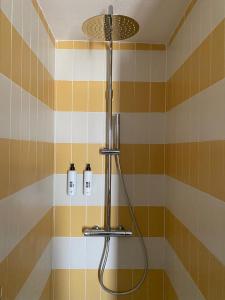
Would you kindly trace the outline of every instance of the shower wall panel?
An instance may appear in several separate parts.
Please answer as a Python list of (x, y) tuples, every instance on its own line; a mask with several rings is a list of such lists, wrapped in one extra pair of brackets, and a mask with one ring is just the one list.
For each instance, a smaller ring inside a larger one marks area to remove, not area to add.
[[(57, 42), (56, 56), (55, 125), (55, 161), (53, 267), (54, 299), (117, 299), (102, 291), (97, 279), (97, 270), (103, 246), (103, 238), (85, 238), (81, 235), (83, 226), (103, 225), (104, 209), (104, 157), (99, 154), (99, 148), (104, 147), (105, 139), (105, 124), (106, 54), (104, 43), (70, 42)], [(166, 54), (165, 49), (162, 45), (122, 44), (114, 45), (113, 62), (113, 111), (121, 113), (121, 154), (122, 168), (133, 205), (149, 251), (151, 271), (145, 285), (135, 294), (125, 299), (163, 299), (164, 263), (164, 223), (165, 179), (164, 175), (165, 137), (165, 74)], [(142, 255), (137, 237), (127, 239), (116, 239), (112, 238), (109, 259), (106, 269), (106, 280), (111, 288), (128, 289), (140, 278), (143, 265)], [(116, 171), (113, 165), (112, 186), (112, 226), (121, 224), (128, 228), (133, 227)], [(77, 184), (77, 194), (73, 197), (67, 197), (66, 192), (66, 173), (71, 162), (75, 163), (78, 173)], [(82, 193), (82, 181), (83, 171), (87, 163), (90, 163), (94, 174), (92, 195), (86, 198)]]
[(0, 272), (0, 279), (1, 299), (40, 299), (44, 287), (46, 296), (50, 291), (50, 286), (46, 285), (51, 272), (52, 205), (53, 198), (53, 172), (54, 154), (53, 149), (54, 129), (53, 114), (54, 92), (54, 56), (55, 48), (48, 34), (48, 29), (41, 18), (41, 12), (29, 1), (18, 1), (2, 0), (0, 14), (0, 141)]
[(225, 134), (225, 17), (225, 1), (199, 0), (195, 2), (192, 8), (183, 20), (183, 23), (169, 47), (167, 54), (168, 89), (167, 108), (167, 134), (166, 157), (167, 190), (166, 205), (166, 271), (174, 287), (179, 299), (225, 299), (225, 236), (224, 232), (225, 224)]

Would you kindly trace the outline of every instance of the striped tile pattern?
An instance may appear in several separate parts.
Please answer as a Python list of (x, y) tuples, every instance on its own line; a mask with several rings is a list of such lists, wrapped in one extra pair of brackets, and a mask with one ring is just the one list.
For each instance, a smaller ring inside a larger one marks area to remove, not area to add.
[(166, 107), (167, 111), (166, 156), (167, 191), (166, 210), (166, 218), (165, 223), (167, 244), (166, 249), (166, 272), (179, 299), (224, 299), (225, 269), (224, 251), (225, 247), (224, 230), (225, 209), (224, 200), (224, 124), (224, 97), (225, 85), (224, 81), (225, 53), (224, 49), (225, 41), (225, 1), (197, 0), (187, 14), (167, 51), (167, 102)]
[[(104, 43), (91, 43), (62, 41), (56, 44), (55, 103), (55, 152), (54, 223), (53, 264), (55, 279), (53, 286), (54, 299), (65, 299), (71, 297), (86, 299), (90, 297), (97, 299), (119, 299), (119, 297), (110, 297), (100, 291), (96, 275), (103, 244), (103, 238), (83, 239), (81, 230), (85, 226), (102, 225), (104, 213), (104, 159), (99, 153), (99, 148), (104, 147), (105, 139), (105, 110), (106, 66), (105, 47)], [(156, 299), (163, 299), (163, 284), (164, 272), (158, 270), (164, 268), (164, 220), (165, 182), (164, 178), (165, 162), (165, 99), (166, 95), (165, 72), (166, 53), (164, 47), (130, 43), (132, 44), (115, 44), (113, 58), (113, 112), (121, 112), (121, 163), (130, 196), (135, 206), (134, 210), (142, 230), (151, 260), (150, 267), (154, 269), (150, 274), (152, 288), (147, 287), (148, 281), (134, 297), (138, 299), (145, 299), (150, 296)], [(129, 285), (128, 278), (136, 278), (143, 267), (142, 255), (138, 240), (135, 236), (128, 240), (112, 239), (110, 255), (106, 276), (117, 276), (120, 289), (126, 289)], [(133, 228), (124, 194), (119, 182), (114, 163), (113, 165), (112, 225), (117, 226), (121, 224), (128, 228)], [(78, 173), (78, 192), (74, 197), (68, 197), (65, 192), (66, 173), (70, 162), (74, 162)], [(87, 162), (91, 163), (94, 174), (93, 179), (93, 195), (89, 197), (82, 196), (82, 173)], [(79, 283), (78, 289), (74, 290), (72, 282), (76, 277)], [(126, 280), (120, 279), (122, 272), (127, 275)], [(78, 280), (77, 274), (81, 274)], [(126, 299), (132, 299), (129, 295)], [(152, 192), (150, 197), (150, 188)]]
[(0, 283), (2, 289), (2, 299), (39, 299), (46, 284), (48, 277), (51, 272), (51, 260), (52, 216), (54, 155), (54, 62), (54, 46), (43, 23), (30, 0), (16, 1), (2, 0), (0, 10), (0, 118), (1, 122), (0, 137), (0, 163), (1, 167), (0, 176)]

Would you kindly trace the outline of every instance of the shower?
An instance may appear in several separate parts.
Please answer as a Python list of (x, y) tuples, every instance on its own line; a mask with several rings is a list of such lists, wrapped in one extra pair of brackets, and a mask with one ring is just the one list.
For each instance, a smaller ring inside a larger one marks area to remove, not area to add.
[[(144, 283), (148, 270), (148, 256), (143, 237), (136, 219), (121, 169), (120, 158), (120, 114), (112, 114), (112, 101), (113, 97), (112, 82), (113, 43), (113, 41), (123, 40), (131, 37), (139, 31), (139, 25), (135, 20), (129, 17), (121, 15), (113, 15), (113, 7), (109, 5), (108, 14), (93, 17), (85, 21), (82, 27), (83, 31), (88, 37), (93, 39), (107, 42), (107, 76), (106, 99), (106, 147), (100, 150), (100, 154), (105, 156), (105, 210), (104, 229), (97, 226), (89, 228), (84, 228), (83, 232), (85, 237), (104, 237), (104, 246), (98, 270), (98, 277), (101, 287), (107, 292), (113, 295), (127, 295), (137, 290)], [(126, 229), (121, 225), (116, 228), (111, 228), (111, 188), (112, 160), (114, 157), (120, 181), (124, 191), (128, 206), (130, 215), (133, 221), (142, 249), (145, 260), (145, 265), (142, 276), (137, 284), (128, 290), (122, 290), (114, 291), (104, 285), (104, 273), (108, 257), (111, 237), (128, 238), (133, 235), (132, 231)]]

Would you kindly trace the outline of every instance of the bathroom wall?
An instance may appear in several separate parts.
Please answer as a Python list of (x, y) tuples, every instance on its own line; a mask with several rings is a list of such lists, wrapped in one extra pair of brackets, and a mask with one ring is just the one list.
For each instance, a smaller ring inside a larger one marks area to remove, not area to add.
[(168, 97), (167, 102), (167, 135), (166, 158), (167, 189), (166, 206), (166, 270), (179, 299), (225, 299), (225, 236), (224, 232), (225, 224), (225, 143), (225, 79), (225, 2), (221, 0), (200, 0), (192, 2), (192, 6), (182, 20), (176, 34), (168, 47), (167, 58)]
[[(99, 148), (104, 147), (105, 139), (105, 100), (106, 56), (105, 45), (101, 43), (94, 43), (70, 41), (59, 41), (56, 45), (56, 64), (55, 77), (56, 81), (55, 100), (55, 167), (54, 190), (54, 210), (53, 269), (54, 299), (118, 299), (103, 292), (97, 280), (97, 270), (103, 246), (103, 238), (85, 238), (81, 235), (83, 226), (103, 225), (104, 209), (104, 158), (99, 153)], [(164, 160), (165, 126), (165, 77), (166, 53), (164, 45), (122, 44), (114, 44), (113, 71), (113, 87), (114, 91), (113, 110), (121, 113), (121, 157), (122, 167), (131, 199), (147, 245), (150, 259), (150, 269), (149, 276), (143, 287), (136, 293), (122, 299), (163, 299), (164, 263), (164, 209), (165, 193)], [(137, 237), (124, 240), (112, 238), (109, 259), (106, 269), (106, 282), (109, 287), (116, 289), (128, 289), (137, 282), (143, 268), (143, 257)], [(121, 224), (128, 228), (132, 228), (132, 223), (130, 219), (123, 192), (118, 181), (118, 177), (114, 167), (112, 179), (112, 225)], [(78, 172), (76, 196), (69, 198), (66, 194), (66, 172), (73, 161)], [(89, 198), (82, 195), (82, 173), (85, 167), (86, 163), (90, 163), (94, 173), (93, 184), (93, 193)]]
[(49, 277), (51, 273), (51, 240), (52, 218), (53, 184), (53, 127), (54, 123), (53, 114), (54, 90), (53, 78), (54, 74), (54, 46), (48, 26), (44, 21), (43, 16), (36, 5), (36, 1), (30, 1), (26, 0), (20, 1), (1, 0), (0, 23), (0, 283), (1, 299), (39, 299), (45, 287), (45, 292), (42, 299), (49, 299), (50, 285)]

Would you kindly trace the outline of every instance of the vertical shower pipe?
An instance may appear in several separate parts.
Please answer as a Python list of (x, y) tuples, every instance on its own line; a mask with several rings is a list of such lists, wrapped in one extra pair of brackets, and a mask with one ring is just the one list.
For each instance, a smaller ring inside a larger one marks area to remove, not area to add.
[[(112, 149), (113, 147), (112, 132), (112, 100), (113, 96), (112, 83), (112, 21), (113, 7), (109, 5), (108, 12), (108, 17), (106, 21), (107, 23), (109, 20), (110, 30), (110, 41), (108, 42), (107, 53), (107, 82), (106, 103), (106, 148), (108, 149)], [(106, 183), (105, 188), (106, 186), (105, 195), (106, 203), (105, 222), (105, 226), (107, 230), (110, 230), (111, 226), (111, 183), (112, 161), (112, 157), (110, 153), (109, 155), (105, 155), (106, 171)]]

